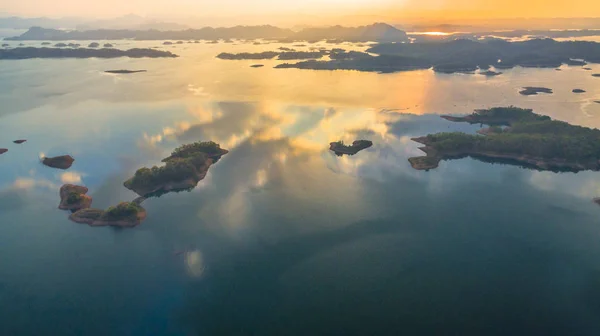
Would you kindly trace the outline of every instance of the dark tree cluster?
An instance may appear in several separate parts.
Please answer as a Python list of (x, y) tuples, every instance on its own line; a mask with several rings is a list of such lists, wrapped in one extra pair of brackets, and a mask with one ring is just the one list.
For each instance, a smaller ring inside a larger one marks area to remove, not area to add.
[(497, 127), (487, 136), (467, 134), (458, 132), (431, 134), (427, 136), (427, 145), (443, 155), (448, 154), (465, 154), (492, 153), (529, 156), (533, 157), (579, 163), (596, 167), (600, 158), (600, 130), (580, 126), (572, 125), (562, 121), (553, 120), (549, 117), (536, 114), (530, 110), (511, 107), (476, 111), (476, 113), (463, 118), (455, 118), (450, 120), (493, 125), (505, 125), (510, 126), (504, 129)]

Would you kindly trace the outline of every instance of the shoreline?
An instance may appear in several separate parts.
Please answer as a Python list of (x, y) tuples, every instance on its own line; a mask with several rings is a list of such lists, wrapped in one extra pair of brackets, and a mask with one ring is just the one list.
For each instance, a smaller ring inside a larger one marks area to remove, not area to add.
[[(555, 169), (560, 170), (577, 172), (587, 170), (591, 170), (596, 171), (600, 170), (600, 163), (596, 161), (596, 164), (590, 163), (586, 164), (582, 163), (571, 163), (561, 159), (549, 159), (527, 155), (508, 154), (496, 152), (477, 151), (440, 152), (431, 147), (432, 142), (428, 141), (426, 137), (418, 137), (411, 140), (426, 146), (418, 148), (426, 154), (425, 156), (408, 158), (412, 167), (417, 170), (428, 170), (437, 168), (440, 161), (458, 159), (467, 157), (478, 158), (493, 160), (501, 160), (512, 161), (526, 166), (543, 170), (550, 170)], [(425, 159), (430, 160), (430, 164), (426, 164)]]

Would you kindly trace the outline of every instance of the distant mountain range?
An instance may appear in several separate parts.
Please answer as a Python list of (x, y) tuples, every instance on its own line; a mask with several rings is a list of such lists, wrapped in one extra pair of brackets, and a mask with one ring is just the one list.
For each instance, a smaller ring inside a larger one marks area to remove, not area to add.
[(84, 22), (80, 19), (74, 18), (54, 19), (42, 17), (36, 18), (7, 17), (6, 17), (0, 17), (0, 28), (5, 29), (27, 29), (34, 26), (41, 26), (49, 28), (74, 28), (79, 24)]
[(190, 28), (187, 25), (175, 23), (166, 22), (154, 19), (150, 19), (131, 14), (111, 19), (93, 20), (78, 18), (54, 18), (40, 17), (36, 18), (6, 17), (0, 17), (0, 28), (5, 29), (27, 29), (31, 27), (41, 27), (59, 29), (76, 29), (80, 30), (103, 29), (121, 29), (144, 30), (154, 29), (161, 30), (181, 30)]
[(384, 23), (376, 23), (368, 26), (352, 27), (335, 26), (322, 28), (306, 28), (301, 30), (290, 37), (293, 40), (335, 40), (361, 42), (367, 41), (388, 42), (404, 42), (409, 40), (406, 32)]
[(356, 27), (347, 27), (337, 26), (321, 28), (307, 28), (297, 32), (291, 30), (268, 25), (258, 26), (238, 26), (227, 28), (217, 28), (207, 27), (199, 29), (173, 30), (162, 31), (158, 30), (109, 29), (87, 30), (64, 30), (33, 27), (21, 35), (4, 39), (17, 41), (34, 40), (50, 40), (54, 41), (69, 40), (116, 40), (123, 39), (146, 40), (206, 40), (229, 39), (264, 39), (286, 41), (306, 41), (329, 40), (357, 42), (366, 42), (370, 41), (381, 42), (405, 42), (409, 41), (407, 34), (403, 31), (384, 23), (377, 23), (372, 25)]

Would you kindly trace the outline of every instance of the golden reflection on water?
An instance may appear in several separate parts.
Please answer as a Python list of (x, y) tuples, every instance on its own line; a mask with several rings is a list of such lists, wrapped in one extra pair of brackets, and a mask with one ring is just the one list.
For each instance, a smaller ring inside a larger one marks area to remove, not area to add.
[[(468, 113), (474, 109), (500, 105), (514, 105), (537, 108), (541, 112), (564, 120), (569, 114), (561, 115), (557, 103), (574, 110), (596, 110), (593, 100), (600, 99), (599, 92), (592, 89), (600, 87), (600, 81), (592, 79), (589, 73), (575, 67), (567, 67), (560, 72), (549, 69), (525, 69), (519, 68), (503, 70), (504, 75), (490, 78), (480, 75), (454, 74), (437, 74), (430, 70), (410, 71), (391, 74), (382, 74), (353, 71), (317, 71), (293, 69), (273, 69), (277, 65), (285, 62), (276, 60), (221, 60), (214, 57), (221, 52), (255, 52), (276, 50), (280, 47), (291, 47), (287, 44), (272, 43), (258, 46), (247, 44), (192, 45), (168, 50), (180, 54), (180, 58), (163, 62), (142, 61), (149, 70), (147, 77), (130, 77), (127, 90), (137, 90), (145, 98), (165, 99), (169, 97), (185, 102), (187, 108), (197, 115), (198, 122), (207, 122), (217, 117), (214, 110), (205, 111), (197, 102), (201, 100), (250, 102), (259, 105), (263, 113), (285, 117), (290, 114), (289, 106), (316, 107), (344, 112), (349, 109), (395, 110), (413, 114), (441, 113)], [(553, 86), (555, 95), (547, 97), (524, 97), (517, 94), (522, 86)], [(319, 44), (293, 48), (302, 51), (320, 47), (364, 51), (369, 46)], [(588, 91), (587, 95), (573, 96), (570, 90), (575, 86), (584, 86)], [(264, 68), (251, 68), (250, 64), (264, 64)], [(600, 126), (600, 118), (593, 124)], [(135, 97), (135, 92), (130, 92), (130, 98)], [(581, 106), (585, 101), (590, 106)]]
[[(244, 145), (273, 145), (272, 151), (262, 157), (262, 163), (248, 170), (250, 179), (239, 183), (239, 194), (233, 193), (230, 202), (233, 207), (245, 208), (243, 192), (267, 187), (278, 166), (302, 160), (304, 169), (326, 166), (336, 172), (354, 175), (369, 161), (369, 151), (354, 157), (331, 158), (328, 149), (329, 142), (341, 140), (348, 142), (361, 138), (374, 140), (378, 146), (387, 146), (402, 158), (419, 154), (407, 135), (390, 133), (390, 125), (412, 118), (408, 114), (455, 114), (470, 113), (473, 109), (509, 105), (532, 108), (539, 113), (572, 123), (600, 128), (600, 105), (592, 102), (600, 99), (600, 81), (590, 73), (600, 72), (600, 65), (590, 65), (594, 71), (584, 71), (578, 67), (563, 67), (561, 72), (550, 69), (517, 69), (503, 70), (504, 74), (493, 78), (477, 75), (456, 74), (452, 75), (437, 74), (430, 70), (383, 74), (348, 71), (318, 71), (272, 68), (283, 61), (276, 60), (246, 61), (228, 61), (215, 58), (220, 52), (258, 52), (293, 46), (275, 43), (257, 46), (250, 44), (192, 44), (167, 48), (156, 42), (132, 42), (137, 47), (157, 47), (178, 53), (180, 58), (164, 60), (139, 59), (39, 61), (41, 65), (36, 73), (36, 86), (26, 89), (35, 106), (23, 111), (18, 111), (25, 102), (14, 99), (10, 93), (0, 93), (0, 99), (21, 115), (7, 123), (32, 132), (52, 131), (57, 142), (38, 150), (49, 151), (59, 147), (71, 150), (73, 143), (85, 139), (93, 145), (115, 137), (134, 137), (142, 150), (154, 150), (157, 158), (179, 144), (202, 140), (212, 140), (233, 151)], [(517, 91), (524, 86), (547, 86), (554, 89), (555, 94), (529, 97), (520, 96)], [(147, 69), (145, 74), (126, 76), (104, 76), (102, 70), (115, 68), (132, 69)], [(318, 43), (293, 49), (303, 51), (322, 47), (364, 50), (369, 46)], [(79, 181), (81, 176), (57, 176), (56, 181)], [(21, 81), (28, 76), (13, 77), (14, 87), (27, 85)], [(586, 89), (587, 93), (575, 96), (571, 91), (575, 87)], [(17, 71), (26, 71), (27, 66), (23, 63), (14, 63)], [(384, 164), (399, 164), (382, 158), (377, 159)], [(265, 64), (264, 68), (250, 68), (255, 63)], [(85, 152), (83, 145), (74, 155)], [(408, 164), (402, 159), (403, 168)]]

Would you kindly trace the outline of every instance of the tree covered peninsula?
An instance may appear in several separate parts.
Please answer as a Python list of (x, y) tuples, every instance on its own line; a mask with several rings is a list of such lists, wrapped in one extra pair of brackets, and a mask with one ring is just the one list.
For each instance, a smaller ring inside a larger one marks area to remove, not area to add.
[(500, 107), (483, 110), (476, 110), (473, 114), (463, 117), (443, 116), (441, 117), (454, 122), (467, 122), (473, 124), (484, 124), (491, 127), (479, 131), (479, 135), (468, 134), (459, 132), (439, 133), (411, 139), (424, 145), (421, 149), (427, 156), (409, 158), (409, 161), (414, 169), (427, 170), (436, 168), (441, 160), (458, 159), (467, 156), (486, 161), (511, 163), (541, 170), (564, 171), (600, 170), (600, 130), (579, 126), (571, 125), (563, 121), (553, 120), (549, 117), (533, 113), (531, 109), (512, 107)]

